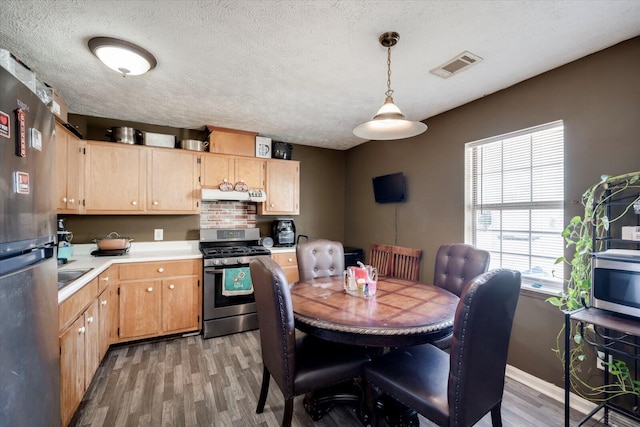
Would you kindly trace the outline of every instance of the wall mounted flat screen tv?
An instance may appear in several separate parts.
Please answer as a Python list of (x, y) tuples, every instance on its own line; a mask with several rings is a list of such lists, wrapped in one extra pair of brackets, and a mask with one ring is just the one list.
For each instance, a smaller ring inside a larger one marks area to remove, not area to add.
[(404, 202), (406, 199), (405, 178), (402, 172), (372, 178), (373, 184), (375, 203), (395, 203)]

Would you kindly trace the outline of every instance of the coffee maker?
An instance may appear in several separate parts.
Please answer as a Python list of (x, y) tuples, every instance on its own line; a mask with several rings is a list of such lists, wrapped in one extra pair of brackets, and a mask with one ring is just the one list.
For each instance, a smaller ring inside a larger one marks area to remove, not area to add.
[(272, 222), (272, 237), (274, 241), (274, 246), (279, 247), (287, 247), (295, 245), (295, 224), (291, 218), (278, 218)]

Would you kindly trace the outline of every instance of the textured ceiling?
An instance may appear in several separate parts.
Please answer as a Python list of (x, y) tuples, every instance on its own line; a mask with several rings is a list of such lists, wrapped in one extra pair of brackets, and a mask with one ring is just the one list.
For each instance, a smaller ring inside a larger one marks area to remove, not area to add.
[[(386, 31), (399, 31), (400, 41), (392, 50), (392, 87), (396, 103), (410, 120), (424, 120), (430, 117), (625, 40), (640, 35), (640, 1), (337, 1), (220, 1), (188, 0), (122, 1), (2, 0), (0, 16), (0, 47), (11, 51), (62, 94), (71, 113), (187, 128), (201, 128), (212, 125), (258, 132), (275, 140), (343, 150), (365, 142), (352, 134), (353, 126), (370, 119), (383, 103), (386, 86), (386, 51), (378, 43), (378, 35)], [(138, 44), (155, 55), (159, 66), (143, 76), (122, 77), (101, 64), (87, 48), (87, 41), (94, 36), (114, 36)], [(440, 79), (428, 71), (467, 49), (485, 60), (450, 79)]]

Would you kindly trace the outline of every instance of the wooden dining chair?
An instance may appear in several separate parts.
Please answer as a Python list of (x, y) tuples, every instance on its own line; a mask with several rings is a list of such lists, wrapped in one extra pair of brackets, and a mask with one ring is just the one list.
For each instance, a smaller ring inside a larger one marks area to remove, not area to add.
[(454, 338), (450, 353), (428, 344), (394, 350), (363, 366), (363, 378), (365, 382), (365, 400), (372, 427), (377, 426), (379, 417), (377, 400), (383, 394), (403, 403), (439, 426), (472, 426), (490, 411), (493, 427), (502, 426), (501, 415), (501, 405), (504, 387), (506, 364), (511, 331), (520, 289), (521, 277), (518, 271), (500, 269), (490, 271), (468, 282), (462, 293), (455, 314), (453, 330)]
[(281, 267), (270, 256), (260, 256), (250, 260), (250, 269), (256, 303), (263, 365), (263, 379), (256, 413), (263, 413), (269, 389), (270, 378), (273, 376), (285, 399), (282, 427), (291, 426), (293, 412), (294, 397), (299, 395), (353, 379), (360, 376), (362, 365), (371, 359), (363, 348), (328, 342), (307, 334), (296, 336), (289, 284)]
[(344, 249), (341, 242), (322, 239), (318, 239), (296, 245), (296, 254), (300, 281), (309, 280), (321, 277), (342, 276), (345, 269), (344, 253)]
[(392, 265), (390, 274), (392, 277), (415, 281), (419, 281), (420, 266), (420, 262), (423, 250), (396, 246), (392, 246)]
[[(459, 243), (440, 246), (437, 252), (435, 261), (433, 285), (440, 287), (454, 294), (459, 297), (467, 283), (477, 276), (484, 273), (488, 270), (490, 262), (490, 255), (488, 251), (476, 248), (471, 245)], [(440, 349), (448, 349), (451, 345), (453, 334), (451, 333), (431, 343)]]
[(390, 276), (391, 272), (392, 262), (392, 258), (391, 254), (392, 250), (392, 245), (372, 243), (370, 247), (369, 260), (369, 265), (370, 265), (376, 268), (379, 276)]

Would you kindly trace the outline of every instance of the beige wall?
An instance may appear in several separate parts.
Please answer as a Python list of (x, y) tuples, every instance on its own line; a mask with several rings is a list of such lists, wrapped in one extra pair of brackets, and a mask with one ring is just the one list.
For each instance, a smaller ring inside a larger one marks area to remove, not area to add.
[[(425, 134), (406, 140), (369, 142), (348, 151), (346, 162), (347, 178), (345, 240), (356, 246), (367, 247), (373, 242), (391, 243), (423, 249), (422, 280), (430, 281), (433, 275), (433, 258), (440, 244), (464, 241), (464, 143), (562, 119), (565, 125), (565, 220), (580, 213), (580, 206), (573, 203), (602, 173), (616, 174), (640, 170), (640, 38), (636, 38), (427, 120), (429, 128)], [(509, 362), (516, 367), (559, 385), (563, 385), (561, 365), (550, 349), (555, 346), (555, 336), (562, 323), (562, 318), (556, 309), (534, 296), (522, 295), (517, 310)], [(403, 204), (380, 205), (374, 203), (371, 178), (375, 176), (403, 170), (407, 178), (408, 200)], [(456, 77), (451, 77), (446, 84), (456, 85)], [(397, 212), (397, 236), (395, 230), (396, 208)]]

